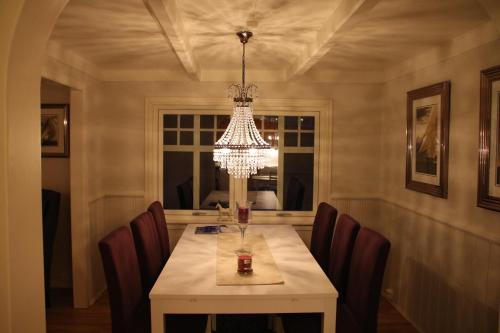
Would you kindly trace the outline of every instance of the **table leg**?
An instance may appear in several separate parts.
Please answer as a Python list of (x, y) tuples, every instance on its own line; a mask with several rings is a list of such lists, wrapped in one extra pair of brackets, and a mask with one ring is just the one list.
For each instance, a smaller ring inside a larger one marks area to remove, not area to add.
[(327, 301), (325, 305), (325, 309), (323, 315), (323, 333), (335, 333), (336, 331), (336, 301)]
[(164, 316), (161, 310), (153, 303), (155, 302), (151, 302), (151, 332), (154, 333), (164, 333)]

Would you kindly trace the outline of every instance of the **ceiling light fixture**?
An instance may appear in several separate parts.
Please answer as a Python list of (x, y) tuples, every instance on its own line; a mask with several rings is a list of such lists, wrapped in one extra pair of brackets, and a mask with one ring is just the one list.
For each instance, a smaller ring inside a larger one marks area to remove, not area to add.
[(232, 84), (229, 88), (229, 97), (233, 97), (233, 114), (227, 128), (220, 139), (215, 143), (214, 152), (214, 161), (220, 163), (221, 168), (227, 169), (228, 173), (236, 178), (249, 178), (251, 174), (256, 174), (258, 169), (263, 169), (265, 160), (264, 151), (270, 148), (270, 145), (262, 139), (255, 125), (253, 117), (253, 97), (256, 92), (257, 87), (253, 84), (245, 85), (245, 45), (253, 34), (249, 31), (241, 31), (236, 34), (239, 37), (243, 47), (242, 64), (242, 84)]

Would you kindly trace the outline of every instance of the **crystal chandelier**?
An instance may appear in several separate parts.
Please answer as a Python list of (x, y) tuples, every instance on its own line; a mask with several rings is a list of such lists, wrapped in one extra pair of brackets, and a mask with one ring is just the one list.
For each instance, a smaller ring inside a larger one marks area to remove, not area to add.
[(229, 88), (229, 97), (233, 97), (233, 115), (227, 128), (221, 138), (215, 143), (214, 152), (214, 161), (220, 163), (221, 168), (227, 169), (228, 173), (236, 178), (249, 178), (250, 175), (256, 174), (258, 169), (263, 169), (265, 158), (264, 154), (265, 150), (270, 148), (270, 145), (262, 139), (255, 125), (253, 118), (253, 97), (257, 87), (253, 84), (245, 86), (245, 45), (253, 34), (249, 31), (242, 31), (237, 33), (243, 46), (242, 65), (242, 84), (232, 84)]

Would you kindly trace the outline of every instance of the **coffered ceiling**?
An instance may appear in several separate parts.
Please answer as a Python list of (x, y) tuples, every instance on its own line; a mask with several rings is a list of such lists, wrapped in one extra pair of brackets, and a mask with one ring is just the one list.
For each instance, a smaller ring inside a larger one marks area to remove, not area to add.
[(71, 0), (61, 15), (50, 38), (49, 48), (63, 50), (81, 58), (102, 72), (160, 72), (179, 73), (192, 80), (222, 80), (235, 78), (241, 67), (241, 46), (235, 32), (245, 28), (253, 31), (254, 35), (247, 47), (247, 60), (250, 77), (253, 73), (258, 79), (285, 80), (299, 78), (308, 73), (335, 70), (344, 71), (383, 70), (415, 56), (489, 22), (489, 16), (477, 0), (240, 0), (116, 0), (112, 1), (90, 0)]

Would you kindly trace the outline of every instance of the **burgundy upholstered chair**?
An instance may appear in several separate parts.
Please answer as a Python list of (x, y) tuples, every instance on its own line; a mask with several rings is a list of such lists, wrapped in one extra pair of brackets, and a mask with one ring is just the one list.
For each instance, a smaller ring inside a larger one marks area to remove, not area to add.
[(147, 301), (144, 297), (141, 282), (141, 278), (138, 261), (134, 246), (134, 242), (130, 230), (126, 227), (121, 227), (111, 233), (99, 242), (99, 248), (103, 264), (108, 291), (111, 311), (112, 325), (112, 333), (129, 333), (150, 332), (150, 323), (149, 306)]
[[(113, 333), (151, 333), (149, 299), (144, 294), (142, 286), (138, 258), (134, 246), (134, 242), (130, 230), (126, 227), (121, 227), (111, 233), (98, 243), (103, 263), (108, 290), (111, 312)], [(207, 322), (207, 315), (192, 315), (165, 315), (165, 327), (167, 332), (178, 333), (183, 332), (204, 333)]]
[(157, 231), (159, 238), (162, 251), (162, 261), (164, 265), (170, 256), (170, 250), (169, 237), (168, 230), (165, 218), (163, 206), (159, 201), (155, 201), (148, 207), (148, 211), (152, 214), (156, 225)]
[(357, 235), (361, 225), (350, 216), (342, 213), (337, 221), (330, 252), (330, 258), (328, 268), (328, 277), (339, 293), (338, 303), (344, 303), (350, 265), (352, 253)]
[(345, 303), (339, 305), (337, 313), (337, 333), (355, 332), (372, 333), (377, 332), (377, 320), (381, 289), (386, 263), (390, 248), (390, 243), (386, 238), (375, 231), (368, 228), (361, 228), (356, 239), (352, 255), (346, 292)]
[(337, 210), (327, 203), (323, 202), (319, 204), (315, 218), (312, 231), (310, 251), (313, 256), (326, 274), (328, 271), (329, 254), (336, 220), (337, 214)]
[[(391, 243), (383, 236), (368, 228), (361, 228), (356, 239), (351, 260), (344, 304), (337, 303), (336, 333), (377, 333), (377, 319), (381, 288), (386, 263)], [(321, 314), (308, 314), (287, 315), (282, 317), (285, 333), (296, 333), (300, 332), (307, 333), (321, 332)]]
[(135, 247), (139, 261), (142, 283), (145, 297), (147, 297), (151, 289), (162, 270), (164, 265), (162, 258), (162, 249), (160, 244), (160, 240), (157, 234), (157, 227), (152, 215), (150, 212), (144, 212), (135, 218), (130, 224), (135, 243)]

